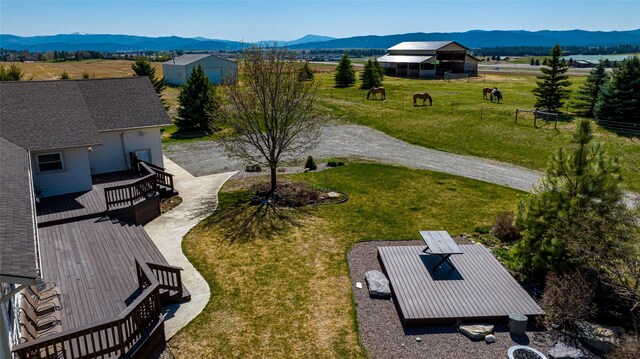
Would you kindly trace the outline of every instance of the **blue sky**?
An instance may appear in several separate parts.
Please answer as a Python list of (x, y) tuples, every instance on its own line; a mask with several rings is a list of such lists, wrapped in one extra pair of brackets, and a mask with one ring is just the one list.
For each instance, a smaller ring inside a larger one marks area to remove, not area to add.
[(143, 1), (138, 0), (120, 1), (97, 0), (69, 1), (0, 0), (0, 33), (26, 36), (81, 32), (140, 35), (153, 37), (173, 35), (187, 37), (201, 36), (211, 38), (251, 41), (264, 40), (292, 40), (309, 33), (337, 37), (346, 37), (373, 34), (380, 35), (415, 32), (455, 32), (475, 29), (492, 30), (538, 30), (547, 29), (556, 30), (579, 29), (608, 31), (640, 29), (640, 0), (614, 1), (591, 1), (513, 0), (505, 1), (487, 0), (465, 1), (388, 1), (369, 0), (347, 1), (315, 0), (263, 1), (185, 1), (181, 0)]

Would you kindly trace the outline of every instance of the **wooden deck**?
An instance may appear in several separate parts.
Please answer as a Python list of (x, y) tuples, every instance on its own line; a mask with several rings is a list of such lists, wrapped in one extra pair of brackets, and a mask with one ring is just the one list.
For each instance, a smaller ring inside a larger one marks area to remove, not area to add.
[(134, 255), (157, 264), (167, 264), (167, 262), (145, 231), (143, 227), (104, 219), (88, 219), (38, 229), (43, 277), (44, 281), (54, 281), (62, 293), (62, 324), (64, 331), (117, 317), (136, 297), (138, 287)]
[(97, 218), (103, 216), (107, 210), (104, 187), (109, 187), (127, 184), (141, 177), (129, 171), (125, 171), (92, 176), (93, 186), (91, 191), (81, 192), (63, 195), (49, 197), (41, 199), (41, 203), (37, 207), (37, 220), (40, 227), (46, 226), (73, 220), (92, 218)]
[(441, 258), (435, 255), (422, 253), (424, 246), (391, 246), (378, 248), (378, 256), (382, 267), (390, 281), (393, 297), (402, 321), (406, 326), (437, 324), (459, 321), (486, 321), (503, 320), (513, 313), (519, 313), (531, 316), (545, 314), (539, 306), (484, 246), (478, 245), (459, 245), (463, 253), (450, 258), (453, 268), (446, 262), (439, 268), (434, 268)]

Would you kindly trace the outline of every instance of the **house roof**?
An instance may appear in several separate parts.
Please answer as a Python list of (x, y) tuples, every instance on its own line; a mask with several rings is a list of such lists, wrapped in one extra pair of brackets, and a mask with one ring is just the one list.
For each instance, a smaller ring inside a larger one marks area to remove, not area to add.
[(192, 63), (214, 55), (210, 54), (187, 54), (183, 55), (167, 61), (163, 64), (187, 65)]
[(402, 42), (388, 49), (389, 51), (398, 50), (438, 50), (452, 43), (454, 43), (466, 49), (467, 48), (454, 41), (420, 41), (418, 42)]
[(132, 77), (130, 78), (78, 80), (74, 81), (38, 81), (4, 82), (0, 83), (2, 116), (0, 116), (1, 136), (28, 150), (40, 150), (95, 145), (100, 143), (97, 132), (101, 131), (167, 125), (171, 122), (149, 79), (145, 77)]
[(429, 62), (430, 60), (435, 58), (435, 56), (420, 56), (398, 55), (393, 55), (387, 54), (379, 58), (378, 57), (378, 62), (385, 63), (418, 63)]
[(0, 193), (0, 249), (0, 276), (19, 278), (27, 282), (34, 280), (37, 276), (37, 260), (35, 244), (36, 229), (35, 220), (33, 213), (29, 173), (30, 159), (29, 152), (4, 138), (0, 137)]

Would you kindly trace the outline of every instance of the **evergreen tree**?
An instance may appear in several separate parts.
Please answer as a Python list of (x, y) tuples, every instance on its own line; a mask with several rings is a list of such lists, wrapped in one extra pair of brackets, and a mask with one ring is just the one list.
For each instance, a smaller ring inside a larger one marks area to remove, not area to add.
[(338, 64), (334, 78), (335, 82), (335, 87), (347, 87), (355, 84), (356, 80), (355, 75), (355, 71), (351, 63), (351, 61), (347, 53), (345, 53)]
[(557, 112), (564, 106), (564, 100), (569, 99), (569, 90), (567, 88), (571, 84), (568, 80), (568, 76), (565, 74), (568, 68), (567, 65), (560, 61), (561, 52), (560, 45), (555, 45), (551, 52), (551, 59), (547, 62), (547, 66), (541, 68), (543, 75), (538, 77), (539, 81), (537, 83), (537, 88), (532, 91), (537, 99), (534, 107), (539, 110), (543, 109), (550, 112)]
[(584, 83), (581, 87), (576, 98), (578, 100), (576, 108), (581, 111), (581, 115), (588, 117), (593, 117), (595, 105), (602, 88), (609, 78), (602, 61), (600, 61), (597, 66), (597, 67), (592, 70)]
[(619, 67), (614, 70), (611, 79), (602, 88), (595, 106), (595, 116), (599, 120), (640, 123), (640, 57), (635, 55), (622, 61)]
[(606, 68), (610, 68), (611, 66), (610, 60), (607, 58), (606, 57), (604, 61), (604, 65)]
[(373, 61), (374, 69), (376, 69), (378, 73), (378, 81), (377, 86), (379, 86), (381, 85), (383, 80), (384, 80), (385, 69), (378, 61), (376, 57)]
[(535, 64), (535, 60), (532, 58), (530, 61), (530, 65), (533, 66)]
[(520, 266), (520, 270), (531, 279), (541, 281), (548, 272), (562, 272), (572, 265), (568, 262), (571, 258), (570, 247), (566, 240), (573, 229), (581, 225), (579, 218), (585, 218), (591, 216), (614, 219), (624, 207), (617, 159), (608, 157), (601, 144), (593, 142), (593, 131), (591, 121), (585, 119), (578, 121), (572, 140), (573, 149), (559, 149), (550, 160), (546, 176), (531, 194), (519, 203), (515, 224), (522, 232), (523, 238), (514, 248), (514, 255)]
[(540, 63), (539, 59), (536, 59), (535, 61), (535, 65), (538, 66), (540, 65)]
[(369, 59), (360, 75), (361, 84), (360, 88), (367, 90), (381, 85), (380, 76), (380, 67), (375, 65), (373, 61)]
[(131, 66), (134, 72), (134, 76), (148, 76), (157, 94), (161, 96), (162, 91), (166, 88), (167, 84), (164, 77), (158, 78), (156, 75), (156, 70), (146, 58), (140, 56)]
[(301, 81), (309, 81), (314, 79), (314, 74), (310, 66), (308, 61), (305, 61), (303, 66), (300, 68), (298, 76)]
[(175, 123), (180, 131), (203, 131), (207, 133), (212, 133), (215, 129), (215, 121), (219, 119), (220, 104), (216, 96), (215, 87), (212, 85), (200, 64), (197, 68), (193, 68), (192, 72), (185, 85), (184, 84), (178, 97), (179, 102), (178, 113)]

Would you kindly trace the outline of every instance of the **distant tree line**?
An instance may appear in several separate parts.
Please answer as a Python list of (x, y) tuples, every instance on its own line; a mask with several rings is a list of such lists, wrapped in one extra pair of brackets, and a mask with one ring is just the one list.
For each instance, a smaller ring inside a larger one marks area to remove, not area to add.
[[(514, 46), (510, 47), (489, 47), (474, 49), (473, 51), (476, 56), (486, 57), (487, 56), (523, 56), (527, 55), (536, 56), (545, 56), (549, 54), (552, 48), (551, 46)], [(569, 46), (563, 47), (563, 56), (579, 54), (586, 55), (604, 55), (621, 54), (636, 53), (640, 52), (640, 46), (636, 45), (619, 45), (617, 46), (600, 46), (596, 47), (584, 46)]]

